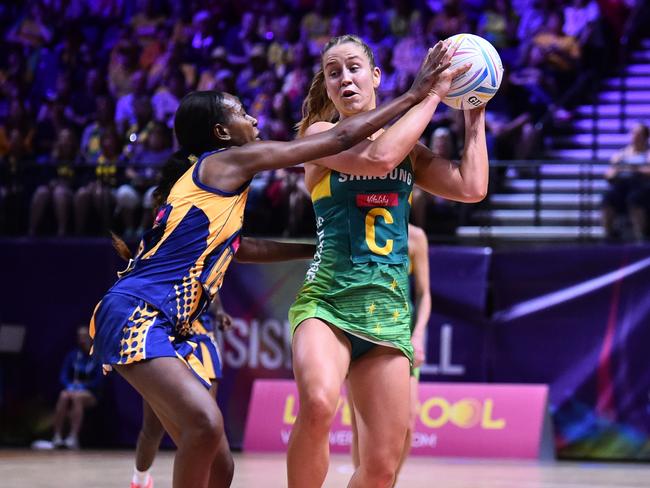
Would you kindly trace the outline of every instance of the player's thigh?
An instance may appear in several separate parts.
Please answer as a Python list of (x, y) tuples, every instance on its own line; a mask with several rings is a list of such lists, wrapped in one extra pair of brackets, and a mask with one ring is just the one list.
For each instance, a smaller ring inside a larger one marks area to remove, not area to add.
[(350, 343), (339, 330), (318, 319), (308, 319), (301, 323), (294, 334), (292, 347), (293, 351), (293, 370), (302, 400), (325, 395), (330, 401), (338, 401), (341, 386), (346, 376), (350, 360)]
[(396, 349), (380, 346), (375, 348), (352, 363), (349, 374), (349, 383), (354, 399), (356, 425), (359, 437), (359, 452), (362, 463), (371, 458), (387, 458), (396, 462), (400, 455), (409, 420), (410, 394), (409, 363), (407, 358)]

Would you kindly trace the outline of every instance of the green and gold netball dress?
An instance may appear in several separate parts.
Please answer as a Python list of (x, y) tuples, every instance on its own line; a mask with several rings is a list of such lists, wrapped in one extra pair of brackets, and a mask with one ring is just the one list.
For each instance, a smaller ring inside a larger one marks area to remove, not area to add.
[(408, 221), (414, 176), (410, 159), (406, 158), (401, 164), (387, 175), (381, 177), (357, 176), (331, 171), (315, 186), (311, 194), (316, 216), (318, 245), (316, 253), (306, 275), (305, 281), (288, 314), (293, 332), (307, 318), (319, 318), (353, 335), (371, 342), (397, 348), (403, 352), (412, 363), (413, 352), (410, 340), (411, 312), (409, 301), (408, 262)]

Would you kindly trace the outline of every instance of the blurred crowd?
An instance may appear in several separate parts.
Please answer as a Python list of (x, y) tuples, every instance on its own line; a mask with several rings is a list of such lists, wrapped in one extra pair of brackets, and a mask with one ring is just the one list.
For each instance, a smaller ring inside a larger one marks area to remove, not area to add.
[[(218, 89), (236, 94), (258, 121), (262, 138), (284, 140), (294, 137), (293, 125), (300, 119), (301, 105), (319, 61), (320, 50), (330, 37), (348, 33), (360, 34), (375, 52), (382, 74), (379, 101), (391, 98), (408, 88), (428, 47), (453, 34), (470, 31), (487, 39), (498, 49), (507, 71), (499, 93), (489, 105), (488, 132), (492, 159), (523, 159), (540, 156), (542, 133), (548, 125), (569, 117), (577, 80), (616, 59), (618, 40), (631, 38), (628, 13), (635, 6), (622, 0), (599, 3), (593, 0), (249, 0), (245, 2), (230, 0), (30, 0), (4, 3), (0, 8), (0, 201), (0, 235), (104, 235), (110, 228), (132, 239), (151, 224), (152, 193), (161, 166), (174, 150), (173, 115), (183, 95), (191, 90)], [(265, 173), (253, 181), (247, 218), (248, 232), (256, 234), (311, 235), (312, 211), (300, 169)], [(456, 159), (462, 150), (463, 119), (459, 112), (441, 108), (423, 139), (442, 155)], [(414, 195), (414, 220), (430, 232), (449, 232), (462, 216), (463, 208), (422, 195)]]

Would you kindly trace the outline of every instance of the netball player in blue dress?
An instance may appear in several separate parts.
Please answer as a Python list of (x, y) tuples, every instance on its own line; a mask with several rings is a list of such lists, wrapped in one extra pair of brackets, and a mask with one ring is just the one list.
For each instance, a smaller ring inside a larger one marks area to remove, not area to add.
[(219, 145), (221, 150), (204, 155), (184, 172), (162, 174), (161, 196), (165, 202), (157, 214), (153, 227), (145, 233), (141, 250), (96, 307), (91, 323), (94, 351), (106, 368), (117, 370), (147, 401), (177, 446), (172, 486), (195, 488), (229, 486), (232, 478), (232, 461), (224, 431), (221, 413), (207, 389), (210, 385), (204, 369), (194, 353), (197, 344), (185, 339), (194, 321), (217, 293), (226, 270), (238, 248), (249, 181), (260, 171), (286, 167), (338, 153), (371, 135), (392, 119), (423, 101), (439, 74), (450, 65), (440, 63), (445, 50), (440, 43), (429, 52), (413, 85), (408, 92), (378, 109), (351, 117), (329, 130), (290, 142), (257, 142), (256, 120), (247, 114), (236, 96), (214, 92), (194, 92), (183, 99), (176, 116), (176, 133), (182, 147), (190, 140), (201, 139), (206, 150)]

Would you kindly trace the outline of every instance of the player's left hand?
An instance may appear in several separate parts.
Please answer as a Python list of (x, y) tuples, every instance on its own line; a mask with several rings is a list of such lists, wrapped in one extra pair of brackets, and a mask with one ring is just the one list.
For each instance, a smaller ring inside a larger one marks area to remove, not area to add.
[(411, 339), (414, 351), (414, 367), (420, 367), (424, 363), (425, 359), (424, 341), (424, 337), (421, 337), (414, 335)]
[(232, 322), (233, 320), (231, 316), (225, 312), (218, 312), (215, 317), (218, 328), (223, 331), (230, 329), (232, 326)]

